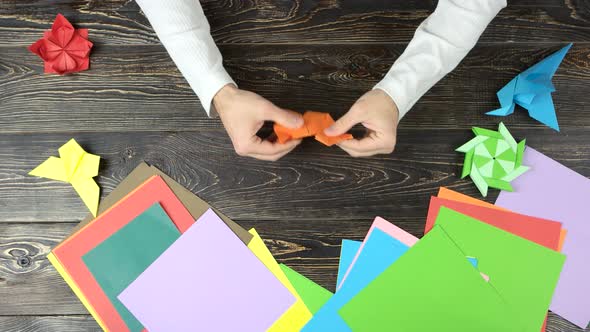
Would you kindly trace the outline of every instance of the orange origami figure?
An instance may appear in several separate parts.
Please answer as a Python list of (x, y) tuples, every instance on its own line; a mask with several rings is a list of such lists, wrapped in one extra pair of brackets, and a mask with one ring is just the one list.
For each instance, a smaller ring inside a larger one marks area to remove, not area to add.
[(293, 139), (297, 139), (314, 136), (316, 140), (328, 146), (331, 146), (345, 140), (351, 139), (354, 137), (350, 134), (344, 134), (337, 136), (328, 136), (324, 134), (324, 130), (329, 127), (335, 122), (331, 116), (327, 113), (308, 111), (306, 111), (303, 116), (304, 121), (304, 125), (296, 129), (288, 128), (275, 123), (273, 127), (279, 143), (285, 143)]

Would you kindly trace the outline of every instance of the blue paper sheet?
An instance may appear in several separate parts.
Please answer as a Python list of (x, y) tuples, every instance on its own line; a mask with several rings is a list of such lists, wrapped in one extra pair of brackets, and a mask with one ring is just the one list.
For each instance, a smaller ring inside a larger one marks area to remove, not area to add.
[(342, 240), (340, 257), (339, 262), (336, 287), (337, 291), (340, 286), (343, 277), (352, 262), (362, 243), (361, 241), (357, 241), (345, 239)]
[(351, 331), (347, 325), (338, 314), (337, 311), (382, 272), (409, 249), (409, 247), (379, 229), (375, 229), (369, 236), (365, 243), (363, 250), (358, 257), (355, 264), (347, 277), (346, 281), (339, 290), (315, 315), (301, 331), (329, 331), (333, 332), (342, 331)]
[[(362, 251), (359, 255), (356, 262), (343, 285), (314, 316), (301, 331), (305, 332), (316, 331), (329, 331), (333, 332), (344, 331), (351, 331), (344, 321), (337, 312), (342, 307), (388, 267), (392, 264), (410, 248), (390, 235), (376, 228), (369, 236)], [(341, 263), (339, 267), (339, 276), (347, 270), (349, 265), (356, 254), (361, 243), (356, 241), (344, 240), (342, 245), (341, 258), (343, 255), (348, 263)], [(467, 257), (468, 261), (477, 268), (478, 262), (476, 258), (471, 257)]]

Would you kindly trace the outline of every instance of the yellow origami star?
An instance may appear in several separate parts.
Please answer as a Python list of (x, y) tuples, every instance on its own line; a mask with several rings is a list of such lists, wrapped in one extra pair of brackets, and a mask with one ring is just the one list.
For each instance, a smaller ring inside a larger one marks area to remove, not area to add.
[(29, 175), (37, 176), (70, 183), (74, 188), (94, 216), (97, 214), (100, 190), (93, 178), (98, 175), (98, 170), (100, 157), (86, 152), (82, 148), (73, 138), (58, 149), (60, 157), (50, 157), (44, 162), (30, 172)]

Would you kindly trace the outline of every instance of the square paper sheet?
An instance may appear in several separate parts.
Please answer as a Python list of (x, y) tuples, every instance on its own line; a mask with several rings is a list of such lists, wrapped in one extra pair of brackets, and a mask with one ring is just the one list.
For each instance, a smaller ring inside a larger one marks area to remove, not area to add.
[(167, 331), (262, 331), (267, 329), (295, 303), (295, 298), (264, 265), (223, 222), (213, 211), (209, 210), (192, 226), (127, 288), (117, 297), (150, 332)]
[(437, 331), (475, 331), (482, 332), (515, 331), (513, 318), (499, 294), (481, 278), (465, 257), (465, 253), (460, 250), (440, 226), (436, 226), (431, 232), (418, 242), (338, 311), (352, 331), (377, 331), (386, 330), (410, 332)]
[(143, 330), (143, 326), (135, 318), (118, 300), (117, 296), (133, 281), (180, 236), (180, 233), (158, 202), (144, 212), (82, 257), (84, 262), (104, 292), (109, 298), (131, 332)]
[(590, 320), (590, 283), (588, 279), (590, 268), (588, 261), (590, 250), (590, 180), (535, 150), (529, 147), (525, 151), (523, 160), (524, 164), (531, 166), (531, 170), (513, 181), (514, 192), (501, 192), (495, 205), (521, 213), (537, 217), (550, 219), (562, 222), (568, 233), (561, 252), (568, 256), (554, 294), (550, 309), (571, 322), (583, 328), (587, 326)]

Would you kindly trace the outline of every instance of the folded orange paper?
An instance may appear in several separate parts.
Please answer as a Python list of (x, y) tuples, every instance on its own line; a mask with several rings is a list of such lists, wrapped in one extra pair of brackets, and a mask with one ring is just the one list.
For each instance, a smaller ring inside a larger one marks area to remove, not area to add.
[(314, 136), (316, 140), (328, 146), (331, 146), (345, 140), (351, 139), (354, 137), (350, 134), (344, 134), (336, 136), (328, 136), (324, 134), (324, 130), (329, 127), (335, 122), (331, 116), (327, 113), (308, 111), (303, 114), (304, 125), (295, 129), (288, 128), (275, 123), (273, 127), (279, 143), (285, 143), (293, 139), (297, 139)]

